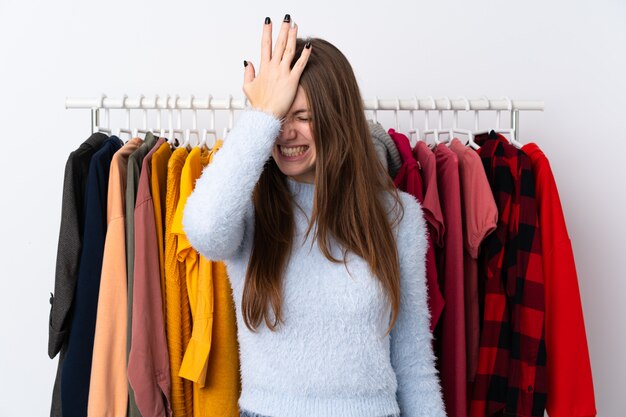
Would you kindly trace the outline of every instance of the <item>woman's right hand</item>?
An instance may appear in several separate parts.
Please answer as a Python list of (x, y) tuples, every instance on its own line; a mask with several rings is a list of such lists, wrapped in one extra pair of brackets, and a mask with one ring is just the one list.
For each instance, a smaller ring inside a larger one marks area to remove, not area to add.
[(290, 68), (295, 52), (298, 25), (294, 24), (292, 28), (290, 16), (286, 15), (282, 23), (275, 47), (272, 54), (272, 22), (265, 23), (262, 37), (261, 64), (257, 75), (252, 62), (248, 61), (245, 69), (243, 89), (252, 107), (272, 114), (279, 118), (283, 118), (291, 107), (297, 91), (300, 77), (311, 53), (311, 44), (304, 48), (294, 67)]

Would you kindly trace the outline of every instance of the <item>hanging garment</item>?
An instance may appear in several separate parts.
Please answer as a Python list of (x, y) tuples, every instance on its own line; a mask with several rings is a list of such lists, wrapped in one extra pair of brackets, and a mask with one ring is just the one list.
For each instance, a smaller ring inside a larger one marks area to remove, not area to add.
[(423, 179), (424, 197), (424, 215), (429, 224), (429, 234), (433, 236), (433, 241), (436, 247), (442, 247), (443, 243), (445, 230), (444, 217), (442, 211), (437, 182), (436, 160), (435, 156), (426, 143), (419, 140), (412, 151), (416, 161), (420, 164)]
[(125, 189), (127, 182), (127, 172), (128, 158), (142, 143), (142, 139), (134, 138), (129, 141), (113, 155), (109, 173), (107, 207), (107, 227), (97, 308), (97, 313), (88, 400), (88, 416), (93, 417), (126, 417), (128, 403), (127, 370), (127, 286), (125, 236)]
[[(200, 256), (197, 304), (196, 311), (202, 323), (202, 309), (206, 310), (206, 303), (201, 302), (203, 298), (208, 298), (208, 294), (202, 294), (204, 281), (212, 281), (213, 295), (213, 316), (211, 322), (211, 340), (210, 353), (197, 381), (194, 385), (194, 417), (237, 417), (239, 413), (238, 401), (241, 391), (236, 318), (232, 292), (225, 264), (221, 262), (214, 262)], [(196, 325), (194, 320), (194, 335), (199, 339), (207, 329), (200, 328), (196, 336)]]
[(567, 229), (557, 188), (549, 162), (544, 154), (535, 143), (529, 143), (521, 148), (531, 160), (536, 189), (536, 195), (543, 253), (543, 267), (545, 279), (545, 289), (546, 316), (545, 341), (547, 353), (547, 368), (548, 394), (546, 407), (549, 417), (580, 417), (595, 416), (596, 412), (593, 383), (577, 275), (572, 248)]
[(378, 158), (392, 179), (395, 178), (402, 165), (402, 160), (394, 142), (381, 124), (368, 119), (368, 124), (371, 136)]
[(180, 196), (180, 187), (182, 170), (189, 153), (186, 148), (177, 148), (170, 158), (168, 164), (165, 212), (165, 252), (164, 257), (166, 278), (165, 282), (166, 296), (166, 316), (165, 320), (172, 388), (172, 409), (174, 417), (191, 415), (193, 406), (186, 407), (186, 397), (192, 396), (193, 389), (190, 382), (179, 376), (179, 371), (185, 350), (191, 337), (191, 316), (185, 278), (185, 265), (178, 262), (177, 253), (178, 235), (172, 232), (172, 226)]
[(443, 236), (445, 229), (443, 215), (441, 208), (437, 183), (436, 164), (435, 156), (424, 142), (419, 141), (414, 148), (412, 152), (415, 159), (421, 166), (421, 172), (422, 176), (424, 197), (422, 203), (424, 216), (428, 223), (428, 248), (426, 256), (426, 262), (427, 278), (428, 282), (436, 282), (439, 289), (435, 294), (439, 294), (439, 296), (431, 297), (429, 299), (431, 309), (431, 318), (430, 329), (432, 333), (438, 323), (442, 312), (445, 307), (445, 299), (441, 293), (441, 288), (439, 285), (439, 279), (435, 257), (435, 248), (443, 246)]
[(218, 140), (209, 153), (203, 154), (197, 148), (192, 151), (186, 161), (181, 180), (181, 197), (172, 230), (179, 235), (179, 260), (186, 263), (186, 280), (193, 320), (192, 337), (186, 350), (180, 372), (181, 376), (194, 382), (193, 413), (194, 417), (239, 417), (239, 408), (237, 403), (240, 393), (240, 381), (236, 318), (230, 285), (223, 262), (213, 262), (201, 256), (190, 246), (182, 227), (182, 222), (185, 204), (204, 168), (221, 146), (222, 141)]
[(87, 415), (89, 387), (101, 270), (106, 228), (107, 193), (110, 164), (114, 154), (122, 145), (122, 140), (112, 135), (93, 156), (90, 163), (85, 199), (85, 224), (83, 238), (83, 244), (77, 278), (75, 295), (72, 307), (73, 312), (67, 351), (61, 374), (62, 413), (64, 417), (83, 417)]
[[(198, 285), (198, 274), (199, 260), (196, 252), (190, 245), (182, 228), (182, 218), (185, 204), (195, 185), (195, 181), (200, 175), (204, 166), (208, 164), (209, 149), (194, 147), (185, 161), (181, 174), (180, 189), (180, 195), (170, 232), (177, 236), (177, 260), (184, 271), (183, 276), (185, 280), (187, 293), (181, 295), (187, 298), (192, 316), (192, 323), (195, 328), (197, 317), (193, 315), (195, 306), (194, 301), (197, 297), (198, 288), (189, 288)], [(192, 400), (194, 399), (194, 388), (188, 379), (195, 380), (188, 377), (184, 382), (185, 392), (185, 409), (186, 415), (193, 415), (194, 407)], [(192, 351), (196, 345), (191, 334), (184, 342), (182, 353), (192, 348)], [(208, 348), (211, 344), (210, 333), (207, 333), (208, 339), (202, 341)], [(182, 368), (175, 374), (179, 377), (185, 377), (181, 372)], [(211, 299), (211, 308), (213, 293), (205, 288), (204, 290), (209, 292)], [(208, 350), (202, 353), (198, 352), (199, 355), (208, 356)], [(183, 364), (181, 360), (179, 367)]]
[(482, 278), (484, 285), (484, 309), (480, 343), (478, 368), (471, 396), (470, 417), (478, 417), (498, 415), (533, 417), (543, 417), (547, 392), (546, 369), (546, 354), (544, 336), (544, 291), (541, 240), (531, 163), (528, 157), (521, 151), (509, 144), (504, 137), (492, 131), (490, 135), (478, 135), (475, 140), (480, 146), (479, 153), (499, 211), (497, 229), (484, 240), (480, 261), (486, 273)]
[(128, 362), (128, 378), (133, 389), (137, 406), (143, 417), (171, 416), (170, 388), (170, 372), (163, 314), (158, 248), (154, 215), (154, 208), (150, 188), (152, 154), (166, 141), (161, 137), (143, 160), (137, 193), (134, 217), (135, 229), (134, 237), (135, 247), (133, 307), (131, 347)]
[(65, 168), (63, 190), (61, 223), (58, 244), (55, 275), (55, 289), (50, 298), (49, 334), (48, 353), (51, 360), (60, 352), (54, 384), (51, 406), (51, 417), (61, 417), (61, 381), (60, 377), (67, 347), (67, 339), (70, 322), (69, 313), (73, 301), (78, 269), (82, 247), (85, 214), (84, 201), (90, 161), (92, 156), (102, 145), (108, 137), (102, 133), (94, 133), (74, 151), (69, 155)]
[[(130, 352), (132, 335), (133, 284), (135, 251), (134, 250), (134, 214), (136, 198), (143, 159), (154, 146), (158, 139), (152, 133), (148, 132), (145, 137), (144, 142), (137, 150), (130, 155), (128, 162), (125, 206), (126, 214), (125, 220), (127, 269), (128, 320), (127, 327), (127, 359)], [(128, 417), (141, 417), (135, 401), (134, 393), (130, 384), (128, 384), (129, 396), (129, 406)]]
[[(392, 129), (387, 132), (392, 139), (401, 157), (403, 164), (398, 173), (394, 179), (394, 185), (403, 191), (407, 192), (412, 195), (423, 205), (424, 198), (423, 191), (422, 179), (419, 166), (412, 153), (409, 139), (404, 135)], [(440, 290), (437, 274), (434, 250), (432, 239), (428, 238), (429, 246), (426, 256), (427, 270), (428, 304), (431, 315), (431, 331), (433, 331), (438, 321), (444, 306), (444, 300)]]
[(474, 381), (477, 366), (480, 335), (479, 299), (478, 288), (478, 266), (477, 259), (481, 243), (497, 226), (498, 213), (496, 204), (480, 158), (474, 150), (463, 145), (458, 139), (454, 138), (450, 144), (449, 149), (457, 155), (459, 166), (459, 175), (461, 187), (464, 254), (463, 258), (464, 262), (465, 303), (467, 367), (467, 381)]
[[(153, 201), (159, 259), (161, 283), (161, 293), (164, 298), (166, 294), (165, 287), (165, 274), (164, 251), (164, 230), (166, 198), (168, 161), (172, 154), (172, 147), (166, 142), (161, 144), (152, 156), (151, 165), (151, 189)], [(165, 313), (166, 301), (163, 304), (163, 313), (165, 318)]]
[(436, 253), (440, 283), (446, 303), (435, 336), (435, 351), (438, 357), (438, 367), (440, 371), (444, 402), (449, 416), (462, 417), (467, 416), (467, 388), (464, 290), (463, 261), (463, 232), (458, 157), (443, 143), (436, 146), (434, 151), (437, 168), (437, 181), (443, 214), (446, 225), (443, 248)]

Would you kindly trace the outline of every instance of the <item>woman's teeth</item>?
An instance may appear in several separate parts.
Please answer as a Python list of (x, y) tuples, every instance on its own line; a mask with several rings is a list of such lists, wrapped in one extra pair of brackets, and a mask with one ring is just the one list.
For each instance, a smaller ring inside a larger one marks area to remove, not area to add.
[(310, 147), (306, 146), (301, 146), (291, 147), (279, 146), (281, 154), (285, 156), (292, 157), (299, 156), (303, 154)]

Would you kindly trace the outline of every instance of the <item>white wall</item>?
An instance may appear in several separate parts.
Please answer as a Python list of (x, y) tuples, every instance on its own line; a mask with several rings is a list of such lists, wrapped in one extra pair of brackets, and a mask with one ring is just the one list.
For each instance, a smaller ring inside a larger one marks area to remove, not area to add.
[[(626, 269), (624, 237), (626, 233), (626, 130), (626, 3), (617, 0), (579, 1), (473, 1), (391, 2), (323, 1), (309, 2), (159, 1), (130, 2), (117, 0), (102, 2), (59, 0), (54, 2), (2, 0), (0, 6), (0, 169), (1, 190), (0, 311), (2, 338), (0, 345), (0, 416), (47, 416), (57, 360), (47, 359), (48, 293), (54, 289), (54, 269), (59, 228), (63, 171), (67, 155), (89, 135), (89, 111), (64, 109), (65, 96), (92, 97), (104, 92), (111, 96), (172, 93), (242, 97), (243, 59), (252, 60), (258, 67), (262, 22), (266, 15), (278, 23), (288, 11), (299, 24), (301, 36), (320, 36), (336, 44), (351, 60), (365, 98), (460, 95), (545, 100), (544, 113), (522, 113), (522, 141), (536, 141), (549, 157), (557, 180), (575, 252), (592, 361), (599, 415), (605, 417), (624, 416), (623, 388), (626, 382), (626, 326)], [(393, 127), (391, 115), (380, 115), (388, 127)], [(406, 116), (401, 114), (401, 129), (408, 127)]]

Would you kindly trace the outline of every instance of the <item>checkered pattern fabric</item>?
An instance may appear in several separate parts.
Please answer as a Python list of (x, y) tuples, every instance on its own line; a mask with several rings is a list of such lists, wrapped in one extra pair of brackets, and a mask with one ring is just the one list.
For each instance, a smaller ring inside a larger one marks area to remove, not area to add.
[(472, 390), (470, 404), (470, 417), (498, 416), (543, 417), (547, 397), (546, 356), (544, 329), (545, 306), (541, 243), (531, 162), (523, 152), (512, 146), (500, 135), (492, 133), (475, 138), (481, 146), (478, 151), (483, 163), (499, 212), (498, 228), (483, 243), (480, 264), (483, 271), (482, 324), (477, 375)]

